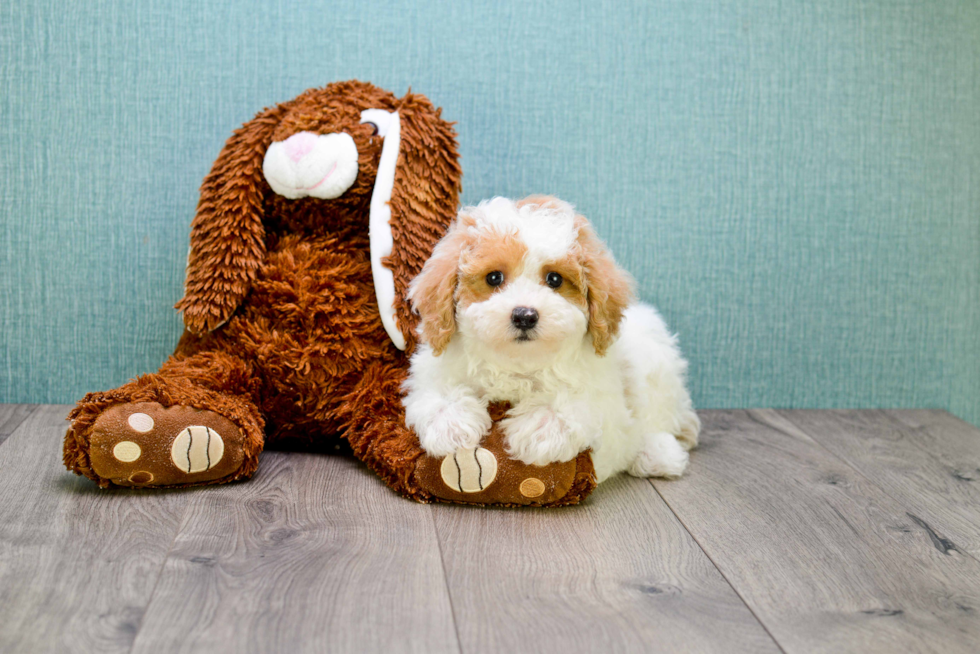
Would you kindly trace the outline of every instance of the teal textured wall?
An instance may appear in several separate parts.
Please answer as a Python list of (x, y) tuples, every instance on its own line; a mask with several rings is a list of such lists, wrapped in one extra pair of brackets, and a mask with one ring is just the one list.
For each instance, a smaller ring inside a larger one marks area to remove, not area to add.
[(94, 0), (87, 2), (5, 2), (0, 12), (0, 402), (67, 402), (158, 367), (177, 341), (181, 322), (171, 306), (180, 297), (189, 225), (201, 180), (231, 130), (262, 108), (333, 80), (360, 77), (401, 94), (409, 87), (426, 94), (458, 123), (467, 203), (491, 196), (549, 192), (570, 200), (586, 214), (639, 281), (643, 298), (659, 305), (692, 361), (692, 390), (698, 406), (864, 407), (939, 406), (980, 424), (980, 3), (886, 0), (707, 0), (479, 3), (394, 1), (341, 3), (178, 0), (152, 3)]

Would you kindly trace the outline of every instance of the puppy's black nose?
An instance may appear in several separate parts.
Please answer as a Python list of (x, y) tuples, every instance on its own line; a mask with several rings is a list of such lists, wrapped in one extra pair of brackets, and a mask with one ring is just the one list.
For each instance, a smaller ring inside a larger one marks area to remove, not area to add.
[(538, 321), (539, 315), (535, 309), (527, 307), (517, 307), (512, 311), (511, 321), (518, 329), (527, 330), (532, 329)]

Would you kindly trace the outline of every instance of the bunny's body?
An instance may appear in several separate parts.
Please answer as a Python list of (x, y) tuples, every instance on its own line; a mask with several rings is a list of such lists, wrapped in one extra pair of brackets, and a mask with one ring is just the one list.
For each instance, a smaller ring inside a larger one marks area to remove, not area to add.
[[(419, 448), (400, 416), (398, 387), (407, 365), (403, 348), (413, 348), (416, 319), (403, 301), (407, 286), (455, 213), (460, 182), (454, 130), (424, 96), (409, 94), (401, 98), (362, 82), (345, 82), (311, 90), (286, 103), (264, 110), (231, 136), (204, 182), (192, 232), (185, 295), (176, 307), (183, 311), (186, 330), (172, 357), (154, 374), (144, 375), (110, 392), (88, 394), (73, 411), (64, 449), (65, 465), (105, 486), (180, 486), (219, 483), (252, 475), (265, 444), (322, 449), (346, 435), (357, 454), (403, 493), (413, 495), (408, 483)], [(388, 180), (387, 195), (381, 199), (391, 233), (386, 251), (374, 252), (370, 224), (379, 180)], [(378, 298), (386, 292), (388, 298), (390, 329), (383, 324)], [(372, 266), (372, 257), (382, 261), (387, 281)]]
[(175, 351), (157, 373), (143, 375), (114, 390), (86, 395), (72, 411), (63, 451), (65, 466), (104, 487), (172, 487), (216, 484), (249, 477), (257, 468), (259, 454), (266, 445), (323, 450), (345, 437), (355, 453), (397, 491), (418, 500), (551, 504), (576, 502), (594, 487), (588, 453), (580, 462), (532, 472), (550, 481), (548, 491), (528, 496), (518, 491), (529, 472), (499, 451), (501, 474), (488, 493), (454, 490), (439, 473), (441, 462), (425, 458), (414, 433), (405, 426), (401, 395), (418, 320), (405, 299), (409, 285), (456, 214), (461, 178), (454, 131), (425, 97), (410, 93), (400, 98), (366, 83), (351, 81), (310, 90), (292, 100), (263, 111), (232, 135), (205, 179), (192, 229), (184, 296), (178, 304), (187, 327)]

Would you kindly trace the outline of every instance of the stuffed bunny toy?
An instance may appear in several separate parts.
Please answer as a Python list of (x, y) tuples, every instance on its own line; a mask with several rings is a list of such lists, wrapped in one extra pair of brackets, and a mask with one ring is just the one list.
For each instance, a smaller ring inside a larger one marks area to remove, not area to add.
[[(493, 478), (485, 465), (472, 484), (452, 456), (440, 461), (426, 455), (405, 422), (401, 397), (419, 321), (406, 299), (409, 285), (456, 214), (461, 176), (454, 129), (426, 97), (409, 92), (401, 98), (367, 83), (349, 80), (314, 89), (261, 112), (232, 134), (205, 179), (191, 232), (184, 296), (177, 304), (186, 328), (173, 354), (156, 373), (143, 375), (111, 391), (87, 394), (72, 411), (63, 449), (65, 466), (104, 487), (178, 487), (217, 484), (248, 478), (256, 472), (262, 448), (325, 450), (345, 438), (354, 452), (392, 488), (409, 498), (483, 504), (552, 506), (579, 502), (596, 486), (589, 452), (571, 461), (541, 467), (524, 465), (507, 457), (496, 425), (481, 447), (482, 462), (493, 459)], [(498, 420), (506, 406), (491, 408)]]

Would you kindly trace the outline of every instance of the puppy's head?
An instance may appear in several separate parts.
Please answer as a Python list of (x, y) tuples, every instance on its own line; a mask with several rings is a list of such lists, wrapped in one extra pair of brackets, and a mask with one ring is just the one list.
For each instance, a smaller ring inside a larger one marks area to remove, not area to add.
[(439, 355), (457, 331), (499, 357), (531, 363), (589, 337), (598, 355), (603, 355), (615, 338), (624, 311), (631, 298), (631, 279), (617, 264), (584, 217), (575, 214), (572, 206), (553, 197), (533, 196), (517, 202), (498, 197), (463, 209), (409, 288), (409, 296), (421, 318), (420, 337)]

